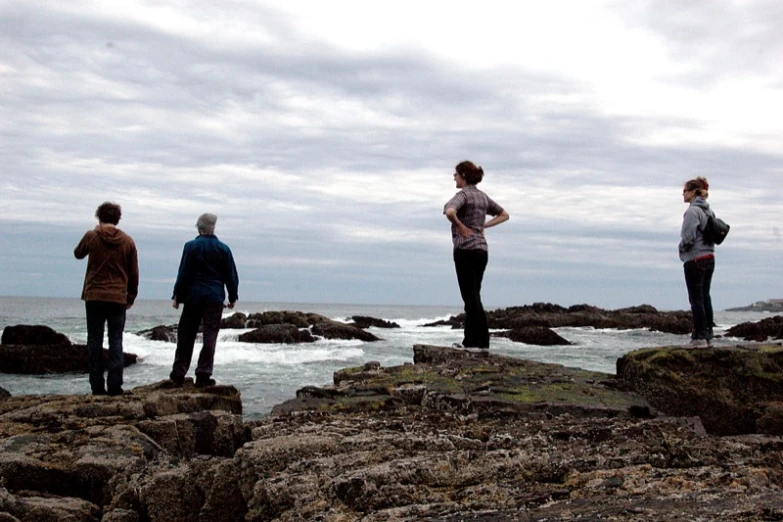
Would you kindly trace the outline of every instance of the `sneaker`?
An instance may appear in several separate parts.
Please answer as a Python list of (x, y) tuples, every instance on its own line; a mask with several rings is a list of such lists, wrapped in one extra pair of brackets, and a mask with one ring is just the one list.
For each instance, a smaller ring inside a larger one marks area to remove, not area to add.
[(683, 346), (683, 348), (695, 349), (702, 348), (707, 348), (711, 346), (708, 341), (704, 339), (692, 339), (689, 343)]
[(118, 388), (109, 388), (107, 392), (107, 395), (111, 396), (115, 396), (124, 395), (124, 390), (120, 387), (116, 387)]
[(453, 342), (451, 346), (452, 348), (461, 349), (465, 347), (460, 343), (455, 342), (454, 344)]
[(197, 376), (195, 384), (195, 388), (202, 388), (216, 385), (216, 381), (208, 376)]
[(92, 390), (92, 395), (97, 396), (102, 396), (107, 395), (107, 394), (106, 390), (102, 389), (95, 389), (97, 390)]

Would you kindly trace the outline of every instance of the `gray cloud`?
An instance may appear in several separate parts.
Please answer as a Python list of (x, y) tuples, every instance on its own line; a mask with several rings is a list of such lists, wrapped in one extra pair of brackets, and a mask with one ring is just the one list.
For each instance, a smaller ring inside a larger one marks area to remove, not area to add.
[[(482, 186), (513, 214), (510, 223), (489, 232), (492, 249), (485, 299), (494, 306), (539, 300), (618, 306), (646, 302), (669, 308), (687, 306), (676, 251), (682, 205), (679, 192), (684, 181), (699, 174), (710, 177), (715, 207), (735, 227), (721, 254), (718, 277), (732, 285), (716, 289), (716, 301), (727, 306), (783, 293), (775, 270), (781, 241), (768, 230), (781, 219), (780, 153), (722, 143), (650, 143), (651, 132), (701, 132), (705, 123), (690, 116), (617, 115), (596, 102), (593, 87), (565, 73), (544, 72), (514, 65), (477, 68), (410, 45), (369, 52), (348, 51), (301, 33), (287, 17), (271, 8), (238, 2), (230, 8), (258, 32), (232, 34), (218, 5), (174, 28), (122, 16), (109, 17), (80, 6), (7, 2), (0, 12), (0, 72), (3, 76), (0, 157), (2, 164), (0, 221), (8, 232), (0, 238), (0, 294), (78, 295), (83, 267), (71, 259), (71, 249), (93, 221), (94, 206), (107, 199), (123, 203), (123, 227), (136, 238), (141, 253), (144, 297), (167, 298), (183, 243), (195, 235), (194, 218), (207, 209), (220, 215), (218, 235), (231, 245), (239, 262), (245, 300), (425, 303), (459, 303), (451, 264), (448, 225), (440, 211), (454, 190), (450, 174), (457, 160), (475, 158), (489, 173)], [(734, 23), (736, 11), (696, 7), (682, 13), (669, 4), (651, 2), (621, 9), (628, 22), (653, 32), (673, 59), (673, 82), (705, 88), (748, 69), (774, 80), (776, 63), (766, 57), (750, 60), (754, 45), (780, 55), (768, 17), (777, 4), (752, 4), (750, 33)], [(718, 67), (725, 49), (737, 49), (727, 67)]]

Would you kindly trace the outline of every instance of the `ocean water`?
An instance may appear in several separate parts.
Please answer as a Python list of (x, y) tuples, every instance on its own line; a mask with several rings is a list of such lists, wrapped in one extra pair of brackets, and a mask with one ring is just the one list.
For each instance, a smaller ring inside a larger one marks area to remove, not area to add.
[[(245, 418), (249, 420), (263, 416), (275, 405), (294, 397), (297, 389), (309, 385), (319, 386), (332, 383), (333, 373), (339, 369), (361, 365), (369, 361), (379, 361), (383, 367), (412, 362), (414, 344), (431, 344), (447, 346), (462, 340), (462, 331), (444, 327), (424, 327), (420, 325), (451, 317), (461, 312), (461, 307), (359, 305), (304, 303), (267, 303), (239, 302), (236, 309), (247, 314), (275, 310), (292, 310), (318, 313), (343, 322), (353, 315), (364, 315), (397, 322), (402, 328), (368, 330), (384, 340), (376, 342), (321, 340), (314, 343), (293, 345), (240, 343), (236, 340), (238, 335), (249, 330), (221, 330), (216, 351), (214, 378), (220, 383), (234, 385), (241, 391)], [(641, 330), (607, 330), (588, 328), (556, 328), (559, 334), (574, 344), (569, 346), (545, 347), (516, 343), (504, 338), (493, 338), (491, 348), (495, 353), (614, 374), (617, 359), (627, 352), (644, 347), (683, 343), (688, 337)], [(172, 325), (178, 322), (180, 311), (173, 309), (167, 300), (139, 300), (127, 314), (123, 350), (141, 357), (136, 365), (126, 368), (124, 373), (125, 389), (167, 379), (173, 360), (175, 344), (144, 339), (137, 332), (159, 325)], [(43, 324), (65, 334), (75, 343), (86, 344), (86, 328), (83, 302), (78, 299), (56, 298), (0, 297), (0, 330), (12, 324)], [(33, 376), (0, 374), (0, 385), (13, 395), (36, 394), (77, 394), (90, 392), (86, 374)], [(757, 312), (716, 312), (717, 334), (738, 323), (759, 320), (770, 315)], [(189, 374), (192, 378), (200, 345), (198, 340), (194, 354), (194, 361)]]

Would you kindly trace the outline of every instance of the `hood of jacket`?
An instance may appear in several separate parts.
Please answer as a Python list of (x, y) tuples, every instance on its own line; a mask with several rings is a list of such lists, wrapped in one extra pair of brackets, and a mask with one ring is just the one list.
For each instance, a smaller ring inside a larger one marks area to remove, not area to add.
[(710, 210), (710, 206), (706, 199), (705, 199), (701, 197), (696, 197), (690, 204), (691, 206), (695, 206), (699, 208), (700, 208), (706, 212)]
[(99, 238), (108, 246), (118, 246), (123, 244), (125, 234), (119, 229), (113, 226), (100, 225), (95, 228), (95, 231)]

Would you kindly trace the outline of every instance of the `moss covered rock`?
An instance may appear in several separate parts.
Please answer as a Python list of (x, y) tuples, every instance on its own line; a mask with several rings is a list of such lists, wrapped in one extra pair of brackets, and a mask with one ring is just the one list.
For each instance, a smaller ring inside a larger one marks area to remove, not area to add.
[(783, 435), (781, 416), (783, 396), (783, 346), (770, 344), (766, 345), (744, 345), (696, 350), (677, 347), (649, 348), (628, 353), (617, 361), (617, 375), (654, 407), (668, 415), (681, 416), (699, 416), (708, 432), (720, 435), (759, 433)]

